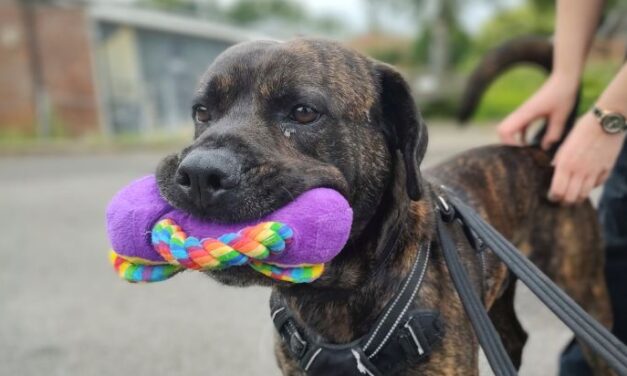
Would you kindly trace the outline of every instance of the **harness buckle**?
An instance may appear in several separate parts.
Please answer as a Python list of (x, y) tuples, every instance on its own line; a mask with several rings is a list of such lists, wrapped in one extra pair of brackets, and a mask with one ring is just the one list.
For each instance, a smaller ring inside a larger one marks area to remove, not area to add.
[(440, 342), (443, 336), (443, 325), (439, 313), (432, 311), (419, 310), (413, 312), (403, 326), (399, 335), (399, 341), (408, 358), (418, 361), (428, 356), (432, 352), (432, 348)]
[(290, 336), (289, 342), (288, 346), (293, 355), (299, 359), (303, 356), (307, 347), (307, 342), (303, 340), (298, 331), (294, 330)]

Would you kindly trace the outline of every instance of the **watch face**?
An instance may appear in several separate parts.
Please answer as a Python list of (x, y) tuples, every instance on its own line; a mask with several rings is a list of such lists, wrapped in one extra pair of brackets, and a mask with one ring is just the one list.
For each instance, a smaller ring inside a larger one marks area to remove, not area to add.
[(602, 125), (605, 130), (609, 133), (617, 133), (623, 130), (625, 126), (625, 121), (624, 117), (618, 114), (607, 114), (602, 120)]

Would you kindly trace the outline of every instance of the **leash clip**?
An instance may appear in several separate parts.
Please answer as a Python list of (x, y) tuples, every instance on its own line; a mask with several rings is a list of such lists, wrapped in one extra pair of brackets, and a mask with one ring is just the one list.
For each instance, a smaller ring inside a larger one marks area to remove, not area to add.
[(437, 196), (438, 202), (438, 207), (442, 218), (444, 222), (448, 223), (452, 222), (455, 218), (455, 211), (453, 207), (440, 195)]

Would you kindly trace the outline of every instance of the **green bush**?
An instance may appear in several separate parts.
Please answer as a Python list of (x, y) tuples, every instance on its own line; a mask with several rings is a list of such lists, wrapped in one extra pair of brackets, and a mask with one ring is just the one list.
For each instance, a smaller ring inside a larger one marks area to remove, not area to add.
[[(472, 43), (469, 34), (458, 25), (453, 23), (450, 30), (449, 49), (451, 65), (456, 66), (465, 60), (472, 48)], [(429, 57), (430, 43), (432, 39), (432, 30), (427, 27), (414, 41), (410, 55), (411, 63), (418, 65), (427, 65), (429, 62)]]
[(452, 118), (455, 114), (457, 110), (458, 102), (457, 98), (443, 97), (441, 98), (433, 99), (427, 102), (417, 103), (417, 105), (423, 117), (430, 119), (437, 118), (444, 118), (448, 119)]
[(506, 41), (522, 35), (543, 35), (548, 37), (553, 34), (554, 28), (554, 9), (550, 8), (542, 10), (531, 4), (528, 3), (521, 6), (500, 12), (482, 26), (480, 31), (474, 42), (473, 52), (482, 56), (485, 52)]
[[(501, 77), (488, 89), (483, 98), (474, 119), (478, 121), (495, 120), (502, 119), (514, 110), (540, 87), (546, 78), (546, 74), (538, 69), (529, 67), (520, 67), (510, 71)], [(585, 72), (583, 78), (582, 100), (579, 109), (580, 113), (587, 111), (598, 97), (616, 73), (618, 68), (618, 62), (591, 62)]]

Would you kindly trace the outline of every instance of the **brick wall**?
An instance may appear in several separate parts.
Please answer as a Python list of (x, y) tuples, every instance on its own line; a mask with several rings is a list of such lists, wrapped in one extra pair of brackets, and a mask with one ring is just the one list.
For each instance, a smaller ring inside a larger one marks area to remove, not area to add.
[[(91, 60), (89, 25), (85, 14), (81, 8), (39, 5), (34, 8), (33, 16), (41, 71), (41, 80), (48, 108), (44, 112), (48, 117), (52, 133), (74, 136), (98, 131), (98, 107)], [(0, 130), (5, 129), (17, 130), (22, 133), (33, 134), (36, 129), (34, 82), (30, 63), (32, 58), (28, 45), (28, 31), (25, 27), (21, 9), (14, 0), (2, 0), (0, 4), (0, 64), (0, 103), (7, 102), (0, 105)]]
[(26, 34), (23, 25), (22, 15), (19, 8), (11, 1), (0, 1), (0, 131), (8, 132), (35, 133), (35, 110), (29, 64), (29, 54), (27, 46)]

